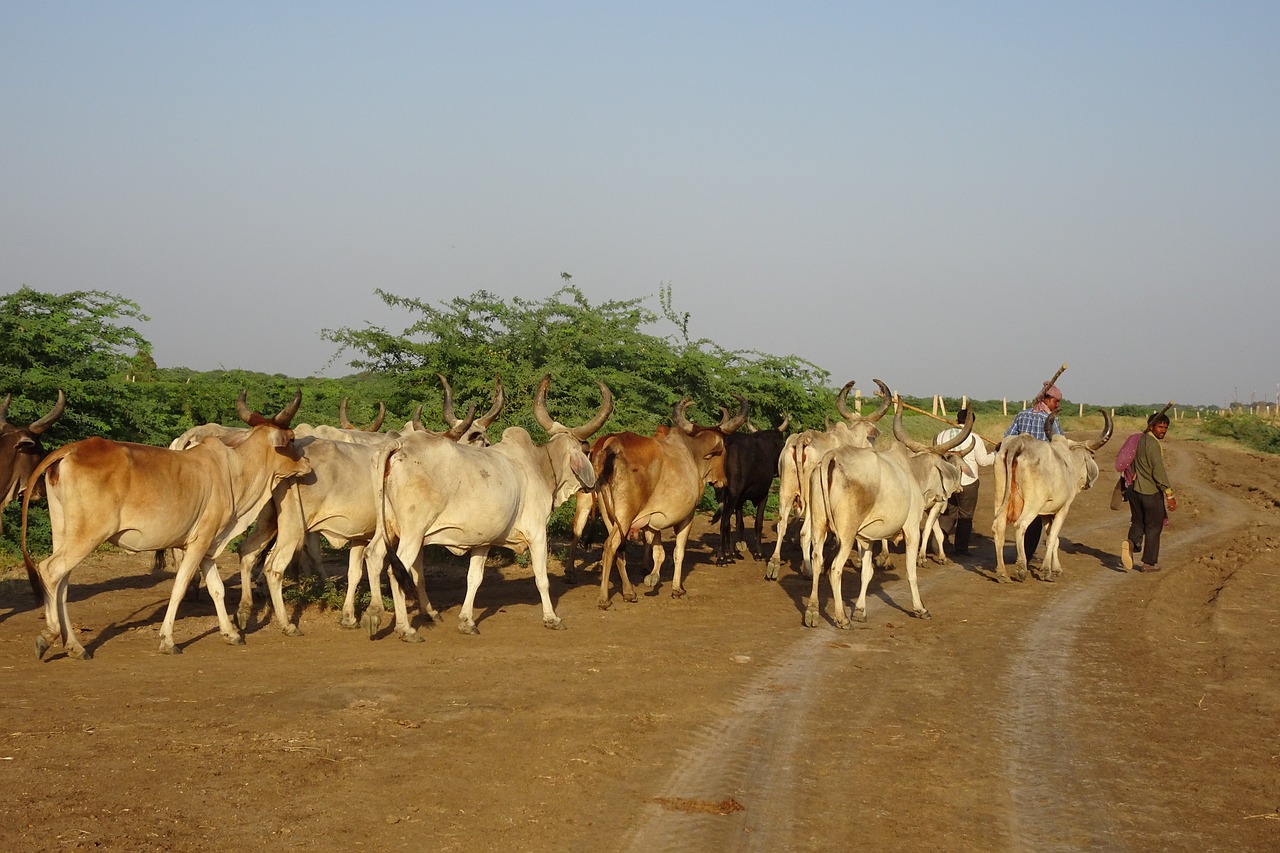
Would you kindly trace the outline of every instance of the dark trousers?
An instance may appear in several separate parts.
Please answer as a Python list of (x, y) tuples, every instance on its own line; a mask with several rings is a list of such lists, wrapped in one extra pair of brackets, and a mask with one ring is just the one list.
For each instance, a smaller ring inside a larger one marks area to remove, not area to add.
[(955, 553), (966, 553), (969, 548), (973, 526), (973, 519), (978, 500), (979, 482), (975, 480), (950, 497), (947, 508), (938, 520), (944, 535), (952, 535)]
[(1127, 537), (1136, 553), (1141, 547), (1142, 555), (1142, 562), (1147, 565), (1157, 565), (1162, 531), (1167, 513), (1164, 495), (1160, 493), (1146, 495), (1130, 490), (1128, 500), (1131, 513), (1131, 523)]

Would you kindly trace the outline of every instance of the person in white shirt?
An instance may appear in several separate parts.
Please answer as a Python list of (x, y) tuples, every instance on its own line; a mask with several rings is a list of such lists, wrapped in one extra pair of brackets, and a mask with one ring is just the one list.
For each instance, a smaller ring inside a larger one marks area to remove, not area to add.
[[(974, 474), (969, 474), (962, 469), (960, 482), (961, 490), (949, 498), (947, 509), (939, 517), (938, 522), (944, 536), (952, 537), (952, 554), (960, 555), (968, 554), (973, 526), (973, 519), (978, 499), (979, 481), (976, 475), (979, 467), (992, 465), (996, 456), (987, 448), (983, 439), (975, 432), (953, 451), (962, 455)], [(940, 444), (955, 438), (961, 431), (958, 426), (941, 431), (935, 439), (935, 444)], [(963, 408), (957, 412), (957, 423), (963, 424), (968, 416), (968, 410)]]

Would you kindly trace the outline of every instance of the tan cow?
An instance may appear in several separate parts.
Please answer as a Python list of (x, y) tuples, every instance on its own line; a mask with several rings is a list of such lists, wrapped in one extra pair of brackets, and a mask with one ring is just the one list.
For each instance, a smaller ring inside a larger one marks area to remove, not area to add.
[(642, 533), (651, 550), (652, 570), (644, 579), (645, 586), (656, 587), (665, 557), (660, 531), (674, 529), (672, 598), (686, 595), (682, 583), (683, 560), (695, 510), (707, 483), (721, 489), (725, 485), (724, 464), (724, 436), (740, 428), (746, 422), (748, 403), (737, 394), (740, 412), (731, 418), (726, 411), (717, 428), (700, 427), (687, 419), (686, 412), (692, 403), (689, 397), (682, 400), (673, 408), (674, 429), (661, 428), (653, 437), (626, 432), (607, 436), (594, 447), (592, 459), (597, 482), (595, 490), (599, 510), (608, 531), (601, 561), (601, 587), (598, 605), (602, 610), (610, 608), (609, 587), (613, 567), (616, 560), (626, 602), (638, 600), (625, 566), (625, 541)]
[(1039, 515), (1053, 515), (1045, 543), (1045, 556), (1036, 578), (1049, 582), (1062, 573), (1059, 557), (1059, 535), (1075, 496), (1093, 485), (1100, 471), (1093, 455), (1112, 437), (1113, 423), (1109, 410), (1103, 409), (1104, 427), (1099, 437), (1086, 442), (1073, 441), (1053, 431), (1053, 414), (1045, 421), (1045, 434), (1053, 436), (1050, 441), (1043, 441), (1029, 434), (1021, 434), (1003, 439), (995, 461), (995, 506), (993, 533), (997, 559), (996, 578), (1001, 583), (1011, 582), (1004, 559), (1004, 542), (1007, 524), (1013, 523), (1017, 555), (1014, 578), (1020, 582), (1026, 578), (1028, 566), (1024, 537), (1027, 526)]
[(104, 541), (134, 552), (178, 548), (184, 551), (161, 630), (161, 653), (179, 653), (172, 636), (178, 603), (197, 569), (201, 570), (217, 611), (221, 634), (233, 645), (244, 641), (226, 614), (224, 587), (213, 558), (251, 524), (274, 490), (290, 478), (305, 475), (311, 468), (295, 449), (289, 425), (302, 399), (299, 390), (291, 402), (271, 419), (246, 408), (243, 391), (237, 404), (251, 428), (236, 436), (208, 439), (184, 451), (92, 438), (66, 445), (45, 458), (32, 474), (31, 482), (44, 477), (53, 537), (53, 553), (36, 567), (25, 548), (30, 486), (23, 500), (22, 543), (28, 573), (43, 598), (47, 626), (35, 643), (39, 658), (59, 639), (72, 658), (88, 659), (90, 655), (80, 643), (67, 610), (69, 575), (78, 564)]
[[(790, 516), (793, 512), (802, 520), (807, 513), (809, 481), (813, 470), (824, 454), (835, 447), (844, 446), (871, 448), (879, 435), (877, 424), (888, 410), (891, 401), (886, 396), (876, 411), (865, 417), (849, 410), (846, 405), (846, 397), (855, 384), (852, 380), (844, 385), (836, 399), (837, 409), (845, 420), (824, 431), (808, 430), (788, 436), (779, 459), (779, 511), (774, 551), (767, 564), (765, 576), (767, 580), (778, 580), (781, 563), (781, 551)], [(801, 552), (807, 554), (809, 550), (807, 526), (802, 524), (800, 532)], [(804, 565), (806, 574), (810, 568), (807, 558)]]
[[(534, 400), (534, 415), (551, 437), (539, 447), (522, 427), (508, 427), (499, 442), (488, 447), (474, 447), (420, 431), (405, 436), (397, 449), (388, 451), (384, 477), (374, 477), (378, 495), (378, 533), (369, 545), (367, 560), (380, 564), (389, 547), (414, 578), (420, 601), (427, 601), (421, 561), (423, 545), (442, 545), (456, 554), (470, 553), (466, 595), (459, 616), (461, 633), (476, 633), (473, 608), (490, 547), (503, 546), (528, 553), (542, 605), (544, 626), (552, 628), (562, 627), (549, 597), (547, 524), (554, 508), (580, 489), (591, 488), (596, 479), (581, 443), (602, 427), (614, 408), (611, 391), (599, 382), (604, 401), (594, 418), (573, 429), (551, 419), (545, 407), (550, 375), (539, 383)], [(397, 634), (406, 641), (422, 641), (408, 620), (403, 589), (393, 582)]]

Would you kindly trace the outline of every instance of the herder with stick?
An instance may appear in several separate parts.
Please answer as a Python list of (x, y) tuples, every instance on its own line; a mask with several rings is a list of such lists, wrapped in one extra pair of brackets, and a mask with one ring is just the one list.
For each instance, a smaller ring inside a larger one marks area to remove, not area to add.
[[(1064, 395), (1055, 383), (1068, 366), (1064, 362), (1051, 379), (1047, 381), (1033, 402), (1032, 406), (1019, 412), (1004, 435), (1006, 437), (1022, 434), (1028, 434), (1040, 440), (1047, 441), (1051, 438), (1046, 434), (1045, 425), (1050, 414), (1054, 414), (1053, 428), (1054, 434), (1065, 435), (1056, 416)], [(1029, 561), (1038, 546), (1041, 536), (1045, 516), (1037, 516), (1027, 527), (1024, 539), (1025, 552)], [(996, 543), (998, 549), (1003, 543)]]
[(1133, 482), (1128, 494), (1131, 522), (1127, 536), (1121, 546), (1121, 562), (1126, 570), (1135, 568), (1133, 555), (1141, 548), (1142, 561), (1136, 570), (1146, 573), (1161, 571), (1158, 561), (1161, 536), (1168, 512), (1176, 509), (1177, 505), (1163, 459), (1163, 441), (1169, 428), (1170, 420), (1166, 413), (1171, 403), (1148, 419), (1147, 427), (1138, 443), (1137, 452), (1132, 464)]

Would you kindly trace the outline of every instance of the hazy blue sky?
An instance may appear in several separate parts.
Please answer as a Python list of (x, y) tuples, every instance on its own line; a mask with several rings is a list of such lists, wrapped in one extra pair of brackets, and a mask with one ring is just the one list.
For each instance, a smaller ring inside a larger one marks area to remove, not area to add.
[(565, 270), (594, 302), (649, 296), (671, 283), (677, 309), (692, 313), (690, 333), (729, 348), (798, 355), (867, 390), (876, 376), (905, 393), (1023, 397), (1064, 361), (1071, 365), (1061, 384), (1069, 400), (1109, 404), (1173, 399), (1194, 404), (1276, 398), (1280, 367), (1276, 349), (1280, 258), (1280, 2), (1259, 2), (531, 3), (0, 2), (0, 291), (101, 289), (133, 298), (153, 320), (142, 328), (161, 366), (245, 368), (303, 376), (322, 372), (335, 351), (320, 329), (374, 323), (399, 332), (412, 318), (384, 309), (373, 288), (436, 302), (486, 289), (501, 296), (550, 297)]

